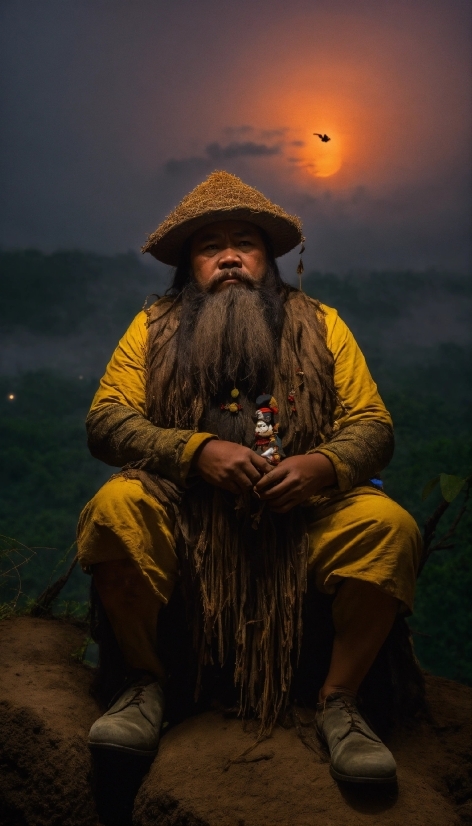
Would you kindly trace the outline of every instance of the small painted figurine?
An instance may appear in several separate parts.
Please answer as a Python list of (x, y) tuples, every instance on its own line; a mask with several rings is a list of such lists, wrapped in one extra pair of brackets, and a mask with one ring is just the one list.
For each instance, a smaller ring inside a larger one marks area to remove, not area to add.
[(255, 400), (258, 407), (255, 414), (256, 425), (255, 430), (255, 440), (253, 448), (258, 454), (267, 459), (270, 464), (277, 465), (285, 455), (283, 451), (282, 444), (278, 434), (278, 423), (275, 422), (275, 417), (278, 412), (278, 408), (277, 403), (273, 396), (266, 394), (260, 396)]

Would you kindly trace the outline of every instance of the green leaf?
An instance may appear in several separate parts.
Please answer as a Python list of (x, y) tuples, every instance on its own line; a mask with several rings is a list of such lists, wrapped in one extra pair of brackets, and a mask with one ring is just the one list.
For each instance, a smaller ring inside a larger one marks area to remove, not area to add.
[(447, 502), (451, 502), (456, 498), (463, 488), (467, 481), (468, 480), (454, 475), (440, 474), (440, 486), (442, 495)]
[(436, 487), (440, 480), (440, 476), (438, 475), (427, 483), (424, 487), (422, 493), (422, 500), (424, 501), (430, 494), (435, 487)]

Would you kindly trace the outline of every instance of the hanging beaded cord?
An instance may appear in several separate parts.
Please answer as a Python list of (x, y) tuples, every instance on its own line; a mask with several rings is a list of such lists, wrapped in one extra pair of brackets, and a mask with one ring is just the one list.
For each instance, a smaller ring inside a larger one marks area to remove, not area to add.
[(228, 411), (233, 414), (237, 414), (242, 409), (242, 405), (235, 400), (240, 396), (240, 392), (237, 388), (233, 388), (230, 395), (233, 401), (229, 403), (220, 405), (220, 409)]

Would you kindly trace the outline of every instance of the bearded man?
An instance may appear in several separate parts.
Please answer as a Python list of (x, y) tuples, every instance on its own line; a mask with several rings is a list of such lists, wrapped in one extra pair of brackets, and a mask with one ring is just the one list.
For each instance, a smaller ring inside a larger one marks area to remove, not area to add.
[(262, 734), (269, 732), (289, 698), (293, 656), (302, 636), (302, 599), (310, 577), (320, 592), (333, 594), (334, 641), (329, 669), (319, 695), (315, 726), (331, 753), (331, 774), (338, 780), (357, 782), (395, 781), (395, 759), (359, 713), (355, 698), (398, 614), (411, 612), (422, 539), (412, 518), (383, 493), (376, 478), (392, 457), (392, 423), (354, 338), (335, 311), (282, 282), (275, 259), (303, 241), (300, 221), (231, 174), (217, 171), (183, 199), (142, 248), (176, 269), (171, 290), (134, 320), (112, 356), (86, 421), (91, 454), (123, 470), (102, 487), (81, 514), (78, 531), (79, 557), (84, 570), (90, 572), (130, 674), (122, 695), (90, 729), (89, 746), (152, 756), (157, 749), (163, 715), (165, 672), (157, 655), (158, 615), (180, 576), (192, 585), (195, 601), (194, 632), (200, 666), (211, 660), (216, 645), (221, 665), (232, 650), (240, 714), (257, 716)]

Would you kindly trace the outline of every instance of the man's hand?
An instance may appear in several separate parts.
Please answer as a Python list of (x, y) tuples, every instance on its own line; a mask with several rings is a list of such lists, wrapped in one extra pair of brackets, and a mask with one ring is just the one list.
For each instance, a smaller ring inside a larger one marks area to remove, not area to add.
[(271, 470), (271, 465), (252, 450), (232, 442), (220, 440), (212, 440), (207, 442), (197, 451), (193, 461), (193, 469), (207, 482), (217, 487), (226, 489), (235, 494), (243, 494), (253, 489), (262, 477)]
[(320, 453), (314, 453), (306, 455), (298, 455), (284, 459), (277, 467), (273, 468), (258, 481), (254, 489), (263, 501), (267, 501), (270, 508), (278, 513), (285, 513), (311, 496), (318, 494), (323, 488), (336, 484), (336, 474), (333, 466), (327, 457)]

